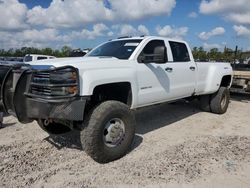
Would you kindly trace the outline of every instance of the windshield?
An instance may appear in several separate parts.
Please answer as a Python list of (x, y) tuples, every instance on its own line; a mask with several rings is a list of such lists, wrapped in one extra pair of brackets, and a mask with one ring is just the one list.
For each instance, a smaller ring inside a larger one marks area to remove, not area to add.
[(120, 40), (118, 41), (112, 41), (104, 44), (98, 47), (89, 53), (88, 56), (93, 57), (114, 57), (120, 59), (129, 59), (129, 58), (132, 54), (136, 48), (140, 43), (143, 40)]

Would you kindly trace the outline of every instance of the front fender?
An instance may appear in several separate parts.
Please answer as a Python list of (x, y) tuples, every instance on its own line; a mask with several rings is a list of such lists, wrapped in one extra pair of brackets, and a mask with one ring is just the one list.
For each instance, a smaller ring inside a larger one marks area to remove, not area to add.
[(82, 86), (80, 90), (82, 92), (80, 92), (82, 96), (90, 96), (93, 94), (95, 87), (102, 85), (107, 84), (113, 83), (128, 82), (131, 84), (132, 92), (132, 103), (131, 108), (133, 108), (136, 106), (138, 99), (138, 88), (136, 82), (136, 72), (132, 69), (128, 68), (125, 68), (121, 69), (106, 69), (92, 70), (81, 72), (81, 70), (79, 71), (80, 75), (80, 85)]

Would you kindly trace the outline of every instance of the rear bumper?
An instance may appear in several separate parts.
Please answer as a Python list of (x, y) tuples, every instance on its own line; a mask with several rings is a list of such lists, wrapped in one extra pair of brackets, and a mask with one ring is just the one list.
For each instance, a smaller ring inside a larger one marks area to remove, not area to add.
[(2, 107), (7, 113), (16, 117), (20, 122), (24, 123), (28, 123), (34, 120), (43, 119), (52, 119), (74, 121), (82, 121), (83, 119), (85, 106), (88, 99), (88, 97), (82, 97), (77, 94), (73, 96), (56, 98), (51, 97), (49, 98), (43, 98), (42, 96), (30, 95), (30, 91), (31, 79), (34, 72), (31, 68), (19, 69), (11, 68), (6, 75), (3, 82), (1, 95), (2, 103), (0, 101), (0, 108)]

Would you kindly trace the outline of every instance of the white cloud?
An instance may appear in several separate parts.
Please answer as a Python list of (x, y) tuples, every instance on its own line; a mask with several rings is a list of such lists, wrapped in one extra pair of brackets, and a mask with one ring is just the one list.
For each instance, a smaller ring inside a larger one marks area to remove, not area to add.
[(125, 24), (120, 26), (120, 30), (119, 35), (123, 36), (136, 35), (137, 31), (132, 25)]
[(40, 47), (55, 46), (61, 46), (66, 43), (70, 43), (75, 40), (79, 40), (84, 39), (91, 40), (95, 39), (99, 37), (108, 37), (127, 36), (131, 35), (132, 36), (136, 36), (145, 34), (149, 34), (147, 27), (143, 25), (139, 25), (138, 27), (133, 27), (132, 25), (126, 24), (118, 25), (114, 25), (109, 28), (109, 27), (102, 23), (94, 24), (92, 29), (84, 29), (77, 31), (67, 32), (61, 35), (60, 31), (54, 28), (47, 28), (39, 30), (37, 29), (26, 29), (22, 31), (10, 32), (4, 31), (0, 31), (0, 43), (2, 47), (6, 49), (11, 48), (18, 48), (26, 46)]
[(191, 18), (197, 18), (198, 16), (199, 15), (195, 12), (190, 12), (192, 13), (189, 13), (188, 17)]
[(0, 3), (0, 30), (17, 30), (27, 28), (27, 24), (25, 22), (27, 9), (26, 5), (20, 3), (16, 0), (1, 0)]
[(202, 0), (201, 4), (200, 5), (200, 11), (205, 14), (218, 13), (222, 13), (230, 11), (233, 12), (240, 12), (245, 10), (249, 10), (249, 9), (246, 5), (250, 4), (248, 0), (208, 0)]
[(26, 30), (15, 32), (10, 32), (4, 31), (0, 32), (0, 44), (1, 42), (3, 48), (18, 48), (26, 46), (26, 47), (30, 46), (35, 47), (45, 47), (53, 45), (54, 42), (66, 42), (67, 40), (67, 36), (61, 35), (60, 35), (58, 31), (54, 29), (44, 29), (40, 30), (34, 29), (26, 29)]
[(138, 26), (138, 31), (142, 34), (148, 36), (146, 35), (150, 35), (150, 33), (148, 29), (145, 27), (147, 26), (141, 25)]
[(214, 44), (204, 43), (203, 46), (205, 50), (209, 50), (215, 48), (222, 49), (223, 47), (223, 45), (215, 43)]
[(249, 20), (250, 12), (250, 1), (248, 0), (212, 0), (208, 1), (206, 0), (202, 0), (202, 1), (200, 5), (200, 12), (204, 14), (218, 14), (222, 15), (225, 19), (232, 21), (239, 24), (250, 24), (250, 18)]
[(105, 8), (102, 1), (92, 0), (93, 1), (85, 0), (63, 0), (65, 1), (57, 0), (53, 0), (49, 7), (45, 9), (40, 6), (37, 6), (32, 9), (28, 11), (28, 22), (35, 25), (45, 25), (51, 27), (75, 27), (82, 26), (87, 23), (96, 22), (102, 20), (112, 20), (112, 11), (107, 8)]
[(112, 36), (115, 34), (111, 31), (110, 30), (107, 34), (107, 36), (111, 37)]
[(111, 0), (110, 2), (112, 7), (113, 13), (116, 17), (122, 18), (124, 20), (129, 20), (140, 19), (149, 16), (155, 16), (164, 14), (166, 15), (170, 15), (172, 11), (176, 4), (176, 0)]
[(188, 27), (182, 27), (178, 28), (172, 27), (168, 25), (167, 25), (163, 27), (159, 26), (157, 26), (156, 29), (157, 34), (161, 36), (166, 37), (181, 39), (186, 36), (186, 35), (188, 31)]
[(149, 31), (147, 27), (143, 25), (140, 25), (136, 28), (129, 24), (121, 24), (119, 25), (115, 25), (111, 26), (111, 29), (113, 29), (113, 33), (117, 33), (117, 36), (132, 36), (145, 35), (149, 35)]
[(212, 37), (215, 36), (223, 35), (225, 33), (225, 29), (222, 27), (217, 27), (212, 30), (213, 31), (207, 32), (202, 32), (199, 34), (199, 38), (203, 40), (207, 40)]
[(37, 6), (32, 9), (28, 11), (28, 23), (36, 25), (44, 25), (50, 27), (79, 27), (83, 26), (88, 23), (95, 23), (101, 21), (111, 21), (115, 20), (122, 21), (140, 19), (150, 16), (164, 15), (169, 15), (175, 6), (176, 2), (175, 0), (118, 0), (110, 0), (110, 8), (105, 7), (102, 0), (63, 0), (53, 0), (48, 8), (42, 8), (41, 6)]
[(16, 34), (19, 35), (19, 38), (22, 38), (23, 41), (29, 41), (40, 42), (55, 41), (59, 39), (58, 37), (59, 35), (57, 30), (53, 29), (47, 29), (39, 30), (34, 29), (30, 30), (24, 30), (23, 32)]
[(233, 13), (229, 15), (228, 14), (228, 18), (236, 23), (243, 24), (250, 24), (250, 11), (246, 13)]
[(74, 31), (70, 33), (65, 35), (61, 35), (60, 38), (65, 40), (64, 41), (66, 42), (78, 39), (87, 39), (92, 40), (98, 38), (96, 37), (101, 37), (105, 36), (109, 37), (116, 36), (133, 36), (145, 34), (149, 34), (149, 32), (146, 26), (142, 25), (139, 25), (137, 29), (131, 25), (127, 24), (113, 25), (109, 28), (105, 24), (101, 23), (94, 25), (92, 30), (84, 29), (80, 31)]
[[(112, 22), (119, 22), (126, 23), (127, 21), (131, 21), (159, 15), (170, 15), (176, 4), (176, 0), (109, 0), (109, 5), (105, 4), (102, 0), (52, 0), (50, 5), (46, 8), (39, 6), (29, 9), (26, 5), (19, 2), (19, 0), (0, 0), (0, 43), (3, 48), (16, 48), (26, 46), (42, 47), (46, 45), (56, 46), (57, 44), (64, 43), (69, 43), (77, 39), (94, 39), (98, 37), (106, 36), (110, 37), (114, 36), (133, 35), (149, 35), (150, 33), (147, 27), (143, 25), (135, 26), (127, 24), (121, 24), (108, 28), (106, 25), (97, 23), (103, 22), (107, 23)], [(86, 25), (94, 24), (93, 29), (86, 29)], [(71, 32), (67, 28), (74, 28), (75, 31)]]
[(92, 30), (83, 29), (81, 32), (72, 32), (71, 36), (71, 40), (79, 38), (77, 39), (94, 39), (101, 36), (109, 36), (111, 34), (108, 27), (104, 24), (103, 23), (99, 23), (94, 25)]
[(240, 26), (234, 25), (233, 28), (235, 31), (237, 35), (237, 36), (244, 37), (250, 37), (250, 28), (244, 27), (246, 26), (238, 25)]

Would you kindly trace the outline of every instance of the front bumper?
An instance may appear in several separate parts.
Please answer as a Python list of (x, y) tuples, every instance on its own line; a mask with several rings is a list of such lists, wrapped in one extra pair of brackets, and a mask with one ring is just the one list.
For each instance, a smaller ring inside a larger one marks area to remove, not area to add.
[(20, 122), (24, 123), (28, 123), (34, 120), (43, 119), (52, 119), (74, 121), (82, 121), (85, 107), (88, 97), (81, 97), (78, 93), (74, 95), (65, 97), (51, 97), (36, 95), (31, 94), (32, 78), (36, 71), (31, 68), (21, 69), (12, 68), (6, 75), (3, 82), (1, 91), (2, 105), (6, 112), (11, 115), (15, 116)]
[(41, 100), (34, 98), (28, 98), (26, 99), (27, 101), (26, 105), (27, 109), (27, 117), (30, 119), (57, 119), (73, 121), (82, 121), (83, 119), (84, 110), (87, 99), (87, 98), (83, 97), (79, 97), (77, 98), (64, 100), (63, 102), (61, 101), (55, 101), (51, 102), (47, 100)]

